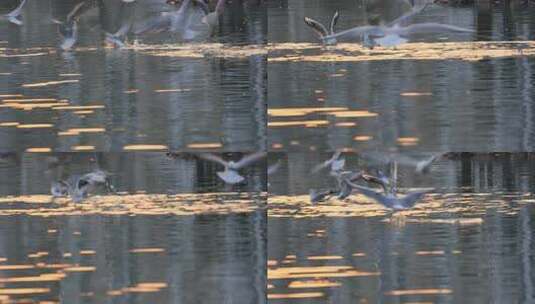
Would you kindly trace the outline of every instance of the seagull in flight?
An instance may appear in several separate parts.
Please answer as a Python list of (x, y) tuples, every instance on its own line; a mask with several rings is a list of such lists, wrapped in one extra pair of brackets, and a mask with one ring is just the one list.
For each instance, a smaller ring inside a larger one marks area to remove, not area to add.
[[(329, 35), (321, 34), (320, 39), (327, 45), (334, 45), (341, 39), (360, 39), (366, 47), (372, 48), (377, 45), (387, 47), (396, 46), (409, 40), (405, 37), (415, 34), (423, 34), (427, 33), (434, 34), (439, 34), (445, 32), (452, 32), (473, 33), (473, 30), (452, 25), (436, 23), (418, 23), (405, 26), (401, 24), (424, 10), (428, 5), (418, 8), (413, 8), (412, 10), (391, 22), (385, 25), (377, 25), (379, 26), (369, 25), (356, 27), (335, 33), (331, 32)], [(306, 21), (304, 22), (315, 30), (319, 27)]]
[(345, 158), (341, 158), (341, 153), (340, 151), (336, 151), (332, 156), (331, 158), (325, 161), (320, 164), (315, 166), (312, 170), (312, 173), (316, 173), (321, 170), (325, 168), (330, 167), (330, 171), (333, 172), (342, 171), (345, 165)]
[(27, 1), (28, 0), (22, 0), (18, 6), (12, 11), (4, 15), (5, 18), (10, 22), (16, 25), (21, 26), (23, 23), (21, 19), (19, 18), (21, 14), (23, 8)]
[(395, 210), (402, 210), (411, 208), (420, 200), (427, 194), (435, 190), (431, 189), (414, 191), (408, 193), (402, 197), (397, 196), (397, 193), (389, 192), (391, 193), (381, 193), (366, 187), (362, 186), (349, 182), (346, 183), (350, 186), (365, 196), (374, 200), (387, 208)]
[(232, 161), (226, 161), (222, 159), (222, 158), (211, 153), (202, 153), (198, 156), (203, 159), (221, 164), (224, 168), (224, 171), (217, 172), (218, 177), (222, 179), (225, 183), (230, 184), (236, 184), (241, 183), (245, 178), (239, 174), (238, 170), (262, 159), (267, 156), (267, 152), (257, 152), (245, 156), (240, 160), (236, 162)]

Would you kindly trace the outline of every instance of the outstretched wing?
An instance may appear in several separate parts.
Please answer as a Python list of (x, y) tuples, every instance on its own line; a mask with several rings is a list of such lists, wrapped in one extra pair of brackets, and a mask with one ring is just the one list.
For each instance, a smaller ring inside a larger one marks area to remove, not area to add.
[(402, 204), (404, 208), (410, 208), (412, 207), (428, 193), (429, 193), (435, 190), (433, 189), (427, 189), (429, 190), (424, 190), (411, 192), (405, 195), (404, 197), (400, 199)]
[(305, 24), (306, 24), (320, 37), (318, 38), (322, 38), (330, 34), (328, 32), (324, 25), (317, 21), (311, 18), (305, 17), (304, 20)]
[(378, 26), (359, 26), (330, 35), (323, 37), (324, 40), (337, 39), (360, 39), (366, 35), (379, 36), (379, 37), (384, 36), (384, 32), (382, 28)]
[(10, 18), (14, 18), (18, 17), (21, 13), (22, 9), (26, 3), (28, 1), (26, 0), (22, 0), (20, 4), (12, 11), (5, 15), (6, 17)]
[(143, 34), (151, 32), (161, 32), (167, 30), (171, 27), (171, 16), (167, 13), (162, 13), (158, 16), (152, 17), (145, 20), (135, 26), (134, 33), (137, 35)]
[(425, 5), (418, 7), (414, 7), (412, 8), (406, 13), (386, 24), (387, 27), (391, 27), (400, 25), (405, 22), (409, 20), (418, 14), (422, 12), (428, 7), (429, 3), (426, 3)]
[(266, 157), (268, 153), (264, 152), (255, 152), (257, 153), (250, 154), (243, 157), (240, 161), (236, 162), (234, 167), (235, 169), (239, 169), (253, 163), (258, 161)]
[(403, 35), (418, 34), (433, 33), (452, 32), (456, 32), (473, 33), (473, 30), (451, 25), (446, 24), (432, 23), (416, 23), (418, 24), (413, 24), (406, 27), (396, 27), (388, 29), (388, 32), (391, 33), (403, 36)]
[(202, 159), (218, 163), (226, 167), (227, 167), (228, 163), (218, 156), (215, 155), (211, 153), (200, 153), (199, 156)]
[(80, 180), (84, 180), (91, 184), (107, 183), (109, 174), (104, 171), (100, 170), (96, 170), (94, 171), (86, 174), (81, 177)]
[(268, 176), (273, 174), (279, 170), (282, 164), (281, 160), (279, 160), (274, 164), (269, 166), (267, 170), (267, 174)]
[(334, 34), (335, 32), (335, 27), (338, 21), (339, 17), (339, 13), (340, 12), (336, 11), (333, 16), (330, 23), (330, 34)]

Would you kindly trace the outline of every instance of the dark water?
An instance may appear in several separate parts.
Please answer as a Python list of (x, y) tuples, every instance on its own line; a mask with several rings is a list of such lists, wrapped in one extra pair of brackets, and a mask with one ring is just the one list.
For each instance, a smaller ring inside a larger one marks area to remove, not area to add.
[[(253, 197), (266, 190), (265, 160), (241, 171), (246, 179), (244, 184), (226, 187), (216, 174), (222, 167), (184, 154), (169, 159), (165, 153), (151, 152), (122, 153), (56, 153), (52, 154), (4, 153), (0, 162), (0, 195), (2, 199), (0, 225), (0, 279), (4, 294), (13, 289), (21, 294), (8, 296), (10, 300), (25, 299), (76, 303), (192, 303), (201, 297), (203, 303), (265, 303), (266, 226), (265, 199)], [(89, 172), (97, 167), (110, 173), (112, 183), (118, 192), (125, 192), (107, 205), (101, 202), (109, 196), (103, 193), (76, 204), (68, 201), (57, 203), (39, 199), (40, 195), (48, 195), (51, 181)], [(131, 208), (127, 213), (105, 214), (101, 212)], [(225, 154), (226, 159), (240, 159), (241, 154)], [(249, 210), (235, 209), (239, 199)], [(33, 195), (34, 199), (25, 199), (19, 195)], [(150, 202), (167, 198), (167, 202)], [(137, 193), (149, 193), (142, 198)]]
[[(64, 20), (79, 1), (29, 1), (24, 8), (22, 15), (24, 24), (19, 27), (2, 20), (0, 26), (0, 95), (23, 95), (14, 97), (1, 97), (4, 104), (13, 99), (51, 99), (48, 106), (27, 110), (10, 106), (0, 112), (0, 123), (17, 123), (0, 126), (1, 150), (20, 151), (33, 147), (47, 147), (54, 151), (72, 151), (77, 146), (89, 146), (96, 151), (122, 151), (125, 146), (136, 144), (163, 145), (175, 150), (195, 149), (197, 144), (211, 144), (227, 151), (253, 151), (265, 147), (265, 55), (221, 56), (217, 55), (203, 57), (202, 44), (212, 45), (221, 50), (226, 49), (214, 43), (223, 43), (227, 46), (264, 44), (266, 31), (266, 11), (262, 3), (253, 1), (234, 1), (228, 4), (220, 20), (220, 27), (214, 36), (192, 42), (180, 41), (172, 35), (149, 35), (140, 37), (128, 36), (127, 40), (132, 43), (136, 39), (143, 45), (157, 49), (148, 53), (131, 48), (125, 49), (104, 48), (104, 32), (115, 32), (128, 16), (121, 1), (106, 1), (104, 6), (95, 6), (80, 18), (78, 43), (72, 51), (60, 51), (61, 38), (52, 19)], [(135, 11), (136, 16), (153, 16), (173, 9), (163, 1), (138, 1)], [(172, 47), (189, 46), (192, 51), (186, 56), (164, 53), (163, 46)], [(72, 128), (99, 128), (76, 134), (64, 135)], [(56, 109), (62, 102), (69, 106), (83, 106), (77, 109)], [(21, 128), (22, 125), (41, 125), (35, 128)], [(84, 108), (96, 105), (100, 108)], [(32, 83), (43, 86), (32, 87)]]
[[(276, 211), (281, 208), (270, 203), (271, 215), (268, 222), (268, 282), (271, 286), (267, 293), (271, 303), (286, 303), (289, 296), (300, 295), (302, 303), (347, 303), (351, 302), (384, 303), (430, 302), (435, 303), (529, 303), (535, 301), (533, 289), (535, 277), (532, 271), (535, 259), (532, 253), (535, 248), (533, 241), (533, 168), (535, 164), (533, 154), (455, 154), (434, 164), (429, 175), (417, 177), (406, 169), (399, 172), (401, 187), (435, 187), (437, 192), (425, 200), (419, 210), (384, 215), (365, 211), (366, 205), (358, 206), (358, 200), (345, 203), (330, 200), (314, 207), (321, 213), (310, 218), (299, 218)], [(295, 195), (304, 194), (311, 187), (329, 187), (326, 175), (313, 177), (309, 172), (310, 168), (326, 155), (315, 155), (311, 153), (291, 153), (287, 155), (279, 154), (271, 160), (288, 159), (293, 165), (282, 165), (280, 170), (270, 177), (270, 197), (279, 201), (300, 200)], [(353, 203), (357, 215), (348, 216), (341, 213), (337, 216), (320, 215)], [(354, 155), (346, 155), (350, 168), (364, 167), (365, 163)], [(321, 281), (336, 285), (331, 287), (298, 286), (299, 282)], [(327, 270), (322, 266), (344, 266), (349, 269)], [(292, 268), (293, 277), (283, 270)]]
[[(113, 217), (83, 216), (48, 218), (37, 218), (21, 216), (3, 217), (0, 221), (0, 257), (8, 259), (1, 265), (30, 265), (30, 269), (2, 270), (1, 277), (5, 288), (43, 288), (48, 289), (35, 294), (36, 290), (11, 298), (74, 303), (192, 303), (201, 298), (203, 303), (264, 303), (265, 270), (265, 232), (266, 219), (262, 211), (250, 214), (240, 214), (221, 216), (172, 216), (162, 217), (140, 216), (117, 216)], [(63, 272), (67, 275), (55, 281), (46, 282), (38, 279), (32, 282), (6, 282), (7, 278), (30, 277)], [(40, 257), (28, 256), (42, 251)], [(75, 264), (87, 268), (77, 270)], [(64, 264), (53, 268), (50, 264)]]
[[(337, 118), (310, 114), (306, 119), (328, 120), (328, 125), (307, 128), (291, 126), (269, 128), (269, 147), (285, 150), (332, 150), (337, 148), (372, 149), (384, 150), (401, 146), (404, 138), (417, 139), (412, 149), (424, 151), (530, 151), (534, 149), (533, 105), (533, 61), (529, 55), (511, 58), (489, 59), (472, 62), (457, 60), (392, 60), (348, 62), (271, 62), (268, 68), (269, 107), (274, 109), (297, 107), (345, 107), (351, 110), (366, 110), (378, 115), (370, 118)], [(269, 11), (269, 39), (276, 42), (317, 42), (314, 34), (302, 21), (304, 16), (314, 17), (326, 23), (334, 10), (341, 10), (340, 29), (365, 24), (367, 19), (377, 15), (388, 21), (401, 13), (398, 2), (370, 1), (369, 6), (359, 5), (354, 1), (283, 1), (270, 4)], [(499, 40), (529, 40), (535, 23), (532, 6), (523, 6), (515, 2), (509, 7), (491, 4), (489, 9), (482, 7), (445, 7), (433, 6), (418, 16), (414, 22), (442, 22), (476, 30), (475, 34), (449, 35), (448, 41)], [(442, 38), (426, 35), (417, 37), (412, 41), (443, 42)], [(270, 122), (303, 120), (303, 117), (269, 117)], [(366, 138), (355, 141), (355, 137)]]

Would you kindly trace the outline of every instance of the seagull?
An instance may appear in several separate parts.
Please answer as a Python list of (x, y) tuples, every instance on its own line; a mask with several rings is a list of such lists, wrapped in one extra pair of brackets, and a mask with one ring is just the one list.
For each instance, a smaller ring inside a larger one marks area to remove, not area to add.
[(318, 21), (308, 17), (304, 17), (304, 22), (315, 32), (324, 43), (326, 45), (333, 45), (337, 43), (336, 39), (325, 39), (326, 36), (333, 35), (335, 34), (335, 27), (338, 21), (339, 17), (339, 13), (337, 10), (332, 17), (330, 22), (329, 31), (327, 29), (323, 24)]
[(345, 159), (341, 157), (341, 153), (340, 151), (336, 151), (332, 156), (331, 158), (324, 162), (320, 164), (315, 166), (312, 170), (312, 173), (316, 173), (322, 169), (330, 166), (331, 172), (333, 172), (342, 171), (345, 165)]
[(58, 33), (62, 36), (63, 40), (61, 44), (60, 43), (60, 48), (65, 51), (70, 50), (76, 43), (78, 39), (78, 23), (81, 15), (91, 8), (91, 5), (87, 5), (87, 2), (81, 2), (75, 6), (67, 16), (66, 21), (62, 22), (56, 19), (51, 20), (58, 25)]
[(392, 183), (390, 179), (381, 171), (379, 169), (378, 174), (378, 176), (374, 176), (369, 174), (363, 174), (362, 177), (366, 182), (373, 183), (378, 185), (381, 186), (385, 194), (391, 191)]
[(390, 209), (397, 210), (402, 210), (411, 208), (420, 200), (427, 194), (435, 190), (434, 189), (420, 190), (407, 193), (404, 197), (398, 197), (396, 193), (387, 193), (383, 194), (366, 187), (362, 186), (349, 182), (348, 181), (348, 186), (349, 185), (365, 196), (374, 200), (380, 204)]
[(238, 170), (268, 156), (266, 152), (257, 152), (244, 156), (239, 162), (230, 161), (226, 161), (221, 158), (220, 157), (210, 153), (203, 153), (199, 154), (199, 157), (206, 160), (218, 163), (224, 166), (224, 171), (217, 172), (217, 175), (226, 183), (230, 184), (234, 184), (241, 183), (245, 178), (239, 174)]
[(337, 179), (339, 190), (338, 188), (338, 192), (337, 199), (344, 199), (351, 195), (353, 189), (345, 181), (354, 182), (363, 178), (364, 172), (338, 171), (331, 171), (331, 176), (333, 176)]
[[(128, 33), (132, 27), (135, 15), (134, 13), (130, 13), (130, 15), (124, 23), (119, 29), (116, 33), (111, 33), (105, 32), (106, 39), (106, 43), (107, 42), (117, 47), (122, 49), (126, 46), (123, 40)], [(126, 6), (127, 7), (121, 7), (122, 10), (126, 10), (129, 6), (134, 7), (136, 0), (123, 0)]]
[(21, 19), (19, 18), (21, 14), (23, 8), (27, 1), (28, 0), (22, 0), (20, 4), (12, 11), (7, 14), (4, 15), (5, 19), (6, 17), (8, 21), (16, 25), (21, 26), (23, 23)]
[(406, 26), (402, 26), (401, 23), (409, 19), (424, 10), (428, 5), (414, 9), (408, 13), (385, 25), (375, 26), (369, 25), (356, 27), (336, 33), (332, 33), (328, 35), (321, 35), (320, 39), (327, 45), (335, 45), (339, 39), (361, 39), (366, 47), (372, 48), (376, 45), (380, 45), (385, 47), (396, 46), (407, 41), (406, 37), (412, 34), (432, 33), (453, 32), (459, 32), (470, 33), (474, 32), (473, 30), (447, 24), (433, 23), (419, 23)]
[(109, 180), (109, 175), (107, 172), (100, 170), (96, 170), (81, 176), (76, 175), (71, 177), (66, 180), (60, 180), (52, 183), (51, 188), (51, 193), (53, 198), (70, 196), (72, 200), (76, 203), (80, 202), (92, 192), (98, 185), (104, 185), (108, 191), (115, 191)]

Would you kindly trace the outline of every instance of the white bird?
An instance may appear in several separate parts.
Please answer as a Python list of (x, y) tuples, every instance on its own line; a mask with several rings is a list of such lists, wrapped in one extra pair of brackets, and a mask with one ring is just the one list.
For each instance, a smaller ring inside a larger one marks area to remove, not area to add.
[(225, 182), (229, 184), (234, 184), (241, 183), (245, 178), (239, 174), (238, 170), (262, 159), (267, 156), (267, 152), (257, 152), (252, 154), (244, 156), (241, 160), (237, 162), (231, 161), (225, 161), (220, 157), (210, 153), (203, 153), (199, 154), (199, 157), (206, 160), (218, 163), (224, 166), (224, 171), (217, 172), (217, 175)]
[(78, 23), (81, 16), (83, 14), (89, 9), (91, 8), (91, 5), (86, 2), (81, 2), (74, 7), (69, 13), (66, 18), (67, 19), (63, 22), (56, 19), (51, 20), (58, 25), (58, 31), (63, 40), (60, 45), (60, 48), (65, 51), (71, 50), (76, 43), (78, 39)]
[[(115, 33), (111, 33), (105, 32), (106, 40), (109, 43), (117, 47), (122, 49), (126, 46), (123, 40), (132, 28), (135, 15), (132, 11), (130, 15), (119, 29)], [(135, 0), (122, 0), (126, 3), (125, 6), (127, 7), (121, 7), (122, 10), (126, 10), (129, 6), (134, 7), (135, 3)]]
[(330, 22), (329, 31), (327, 29), (322, 23), (318, 21), (308, 17), (304, 17), (304, 22), (311, 28), (326, 45), (332, 45), (336, 44), (336, 39), (325, 39), (325, 37), (331, 35), (335, 34), (335, 27), (339, 18), (339, 14), (337, 10), (332, 17)]
[[(401, 24), (424, 10), (427, 5), (420, 8), (416, 8), (387, 24), (375, 26), (369, 25), (356, 27), (336, 33), (332, 33), (328, 35), (319, 35), (325, 45), (332, 45), (337, 43), (339, 39), (360, 39), (366, 47), (372, 48), (376, 45), (381, 45), (386, 47), (395, 46), (408, 41), (407, 36), (414, 34), (419, 34), (428, 33), (435, 34), (446, 32), (459, 32), (470, 33), (475, 32), (472, 30), (447, 24), (433, 23), (419, 23), (406, 26), (402, 26)], [(305, 20), (308, 25), (314, 28), (318, 26), (314, 26)]]
[(331, 158), (324, 162), (320, 164), (315, 166), (312, 170), (312, 173), (316, 173), (322, 169), (330, 166), (330, 171), (333, 172), (339, 171), (343, 170), (343, 169), (345, 165), (345, 159), (341, 157), (341, 153), (340, 151), (336, 151), (332, 156)]
[(6, 17), (8, 21), (19, 26), (23, 24), (22, 20), (19, 18), (21, 14), (23, 8), (27, 1), (28, 0), (22, 0), (20, 4), (12, 11), (4, 15), (5, 19)]
[(51, 188), (51, 193), (53, 198), (58, 197), (70, 196), (72, 200), (76, 203), (81, 201), (91, 193), (94, 189), (100, 185), (104, 185), (108, 191), (115, 191), (109, 180), (109, 174), (101, 170), (96, 170), (81, 176), (76, 175), (72, 176), (66, 180), (57, 181), (52, 183)]
[(410, 192), (402, 197), (398, 197), (396, 193), (386, 193), (384, 194), (373, 190), (369, 188), (352, 183), (348, 181), (348, 185), (349, 185), (365, 196), (370, 198), (374, 200), (384, 206), (390, 209), (396, 210), (400, 210), (412, 208), (413, 206), (427, 194), (433, 191), (434, 189), (423, 190)]
[(406, 37), (412, 34), (434, 33), (451, 32), (458, 32), (471, 33), (475, 31), (460, 27), (446, 24), (432, 23), (419, 23), (406, 26), (396, 26), (392, 27), (382, 26), (365, 26), (357, 27), (323, 37), (324, 41), (328, 41), (337, 40), (341, 38), (348, 39), (355, 38), (362, 39), (367, 37), (380, 46), (380, 42), (385, 46), (394, 46), (407, 41)]

